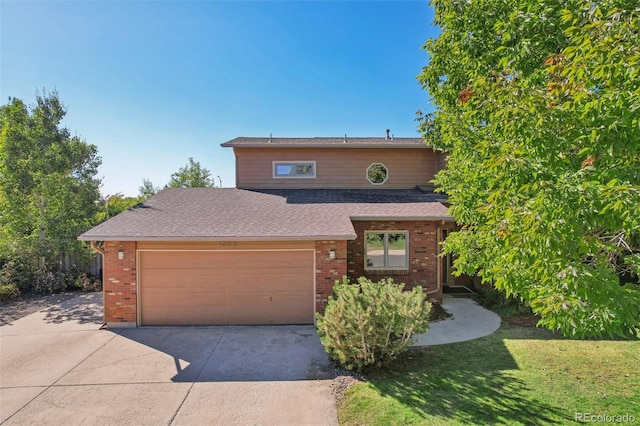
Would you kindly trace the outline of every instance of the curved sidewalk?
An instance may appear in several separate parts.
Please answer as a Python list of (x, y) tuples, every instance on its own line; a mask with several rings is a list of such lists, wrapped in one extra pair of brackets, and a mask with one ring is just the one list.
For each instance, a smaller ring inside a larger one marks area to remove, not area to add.
[(447, 319), (436, 322), (430, 324), (429, 331), (424, 334), (418, 334), (413, 336), (414, 342), (412, 346), (426, 346), (452, 343), (476, 339), (482, 337), (492, 334), (500, 327), (501, 321), (499, 316), (481, 306), (471, 298), (461, 297), (453, 297), (449, 295), (443, 295), (442, 307), (453, 316)]

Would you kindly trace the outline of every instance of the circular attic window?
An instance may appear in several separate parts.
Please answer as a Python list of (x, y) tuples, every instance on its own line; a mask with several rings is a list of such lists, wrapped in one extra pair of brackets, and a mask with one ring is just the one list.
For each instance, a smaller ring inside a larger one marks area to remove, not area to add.
[(384, 164), (380, 163), (373, 163), (367, 168), (366, 175), (367, 179), (371, 184), (376, 185), (382, 185), (387, 181), (388, 177), (388, 170)]

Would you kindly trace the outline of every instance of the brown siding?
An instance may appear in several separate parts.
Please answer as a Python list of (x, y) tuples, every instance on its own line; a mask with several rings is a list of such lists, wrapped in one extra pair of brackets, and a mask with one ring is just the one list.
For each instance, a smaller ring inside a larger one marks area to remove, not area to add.
[[(327, 189), (338, 188), (369, 188), (406, 189), (428, 184), (437, 170), (438, 164), (438, 154), (427, 148), (406, 149), (330, 148), (235, 148), (236, 160), (237, 187), (242, 189), (313, 188)], [(316, 179), (292, 178), (291, 179), (273, 178), (272, 161), (316, 161)], [(366, 178), (366, 169), (373, 163), (382, 163), (389, 169), (389, 179), (382, 185), (372, 185)]]
[[(438, 222), (414, 221), (353, 221), (357, 236), (357, 240), (347, 241), (348, 275), (351, 281), (355, 282), (359, 276), (364, 276), (374, 281), (388, 277), (393, 278), (396, 283), (404, 283), (407, 290), (419, 285), (429, 293), (429, 298), (441, 300), (442, 296), (442, 290), (438, 276)], [(372, 270), (365, 270), (365, 259), (364, 232), (373, 230), (400, 230), (409, 232), (409, 270), (388, 271)]]

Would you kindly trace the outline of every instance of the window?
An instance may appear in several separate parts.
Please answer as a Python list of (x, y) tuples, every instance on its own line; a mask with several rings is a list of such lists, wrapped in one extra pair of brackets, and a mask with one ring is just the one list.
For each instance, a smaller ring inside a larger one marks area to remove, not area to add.
[(273, 161), (273, 178), (315, 178), (315, 161), (295, 162), (289, 162)]
[(366, 175), (367, 179), (371, 184), (376, 185), (381, 185), (385, 183), (388, 178), (388, 170), (384, 164), (380, 163), (373, 163), (367, 168)]
[(408, 232), (404, 231), (367, 231), (365, 234), (365, 248), (366, 252), (365, 265), (365, 269), (408, 270)]

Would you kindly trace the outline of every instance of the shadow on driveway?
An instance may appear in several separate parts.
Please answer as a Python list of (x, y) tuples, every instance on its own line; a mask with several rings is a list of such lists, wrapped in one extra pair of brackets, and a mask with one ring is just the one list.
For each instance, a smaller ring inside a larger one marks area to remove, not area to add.
[(88, 293), (45, 309), (42, 311), (45, 315), (44, 320), (48, 323), (60, 324), (67, 322), (75, 322), (79, 324), (101, 324), (103, 319), (102, 312), (102, 295), (99, 293)]
[[(146, 327), (120, 330), (119, 335), (131, 341), (170, 356), (173, 360), (175, 375), (170, 379), (174, 382), (265, 381), (282, 381), (324, 379), (331, 377), (329, 359), (317, 336), (314, 326), (212, 326), (210, 327)], [(138, 350), (147, 351), (143, 347)]]

